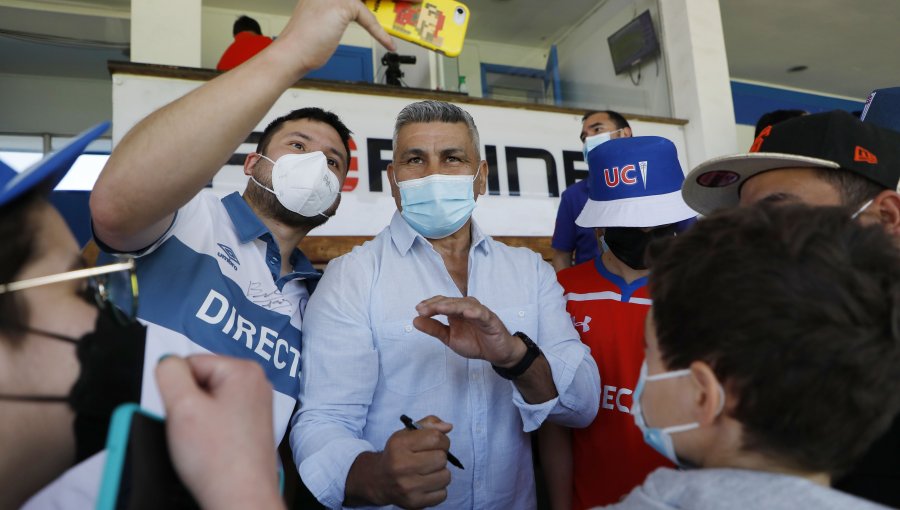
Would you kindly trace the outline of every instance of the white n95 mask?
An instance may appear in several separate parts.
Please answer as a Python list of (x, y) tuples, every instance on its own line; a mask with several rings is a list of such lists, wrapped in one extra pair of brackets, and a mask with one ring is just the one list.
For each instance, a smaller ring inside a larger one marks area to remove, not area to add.
[(273, 189), (268, 188), (251, 176), (251, 180), (264, 189), (274, 194), (277, 199), (286, 209), (306, 217), (325, 216), (324, 212), (334, 203), (340, 191), (338, 179), (328, 166), (325, 154), (319, 150), (315, 152), (283, 155), (274, 161), (264, 155), (259, 156), (273, 163), (271, 178)]

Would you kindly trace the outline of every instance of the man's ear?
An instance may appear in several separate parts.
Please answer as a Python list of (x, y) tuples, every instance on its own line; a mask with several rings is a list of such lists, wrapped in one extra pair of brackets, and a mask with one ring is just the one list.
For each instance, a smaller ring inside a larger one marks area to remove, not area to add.
[(490, 168), (485, 160), (481, 160), (477, 172), (479, 177), (477, 181), (473, 183), (474, 189), (474, 193), (476, 200), (479, 195), (483, 195), (487, 193), (487, 185)]
[(725, 403), (725, 397), (724, 390), (711, 367), (704, 361), (695, 361), (690, 365), (691, 379), (694, 384), (695, 393), (692, 400), (694, 419), (703, 426), (712, 424), (721, 413)]
[(630, 127), (626, 127), (623, 131), (623, 137), (632, 137), (633, 135), (632, 131)]
[(889, 234), (896, 237), (900, 237), (900, 194), (892, 190), (884, 190), (876, 196), (871, 207), (877, 213), (879, 221)]
[(250, 152), (245, 158), (243, 166), (243, 170), (245, 175), (250, 176), (252, 175), (252, 170), (261, 157), (261, 155), (255, 152)]
[(399, 190), (395, 183), (396, 183), (393, 167), (393, 163), (389, 163), (386, 168), (389, 184), (391, 191), (391, 195), (395, 200), (399, 200)]

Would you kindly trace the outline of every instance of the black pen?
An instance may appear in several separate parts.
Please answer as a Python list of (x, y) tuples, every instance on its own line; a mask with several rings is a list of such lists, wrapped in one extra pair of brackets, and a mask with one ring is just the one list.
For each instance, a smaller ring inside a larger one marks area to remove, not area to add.
[[(422, 427), (412, 420), (411, 418), (404, 414), (399, 418), (407, 430), (420, 430)], [(462, 463), (453, 454), (448, 451), (447, 454), (447, 458), (448, 462), (460, 469), (464, 469)]]

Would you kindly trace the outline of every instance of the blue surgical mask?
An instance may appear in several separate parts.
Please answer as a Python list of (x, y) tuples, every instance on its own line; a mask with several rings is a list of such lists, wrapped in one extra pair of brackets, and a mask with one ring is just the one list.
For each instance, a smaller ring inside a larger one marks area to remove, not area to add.
[(421, 178), (397, 182), (400, 193), (402, 210), (401, 215), (414, 230), (429, 239), (439, 239), (444, 238), (456, 232), (466, 223), (475, 207), (473, 183), (478, 174), (473, 175), (456, 175), (436, 174)]
[(593, 149), (611, 139), (613, 134), (624, 130), (624, 128), (608, 132), (601, 133), (594, 135), (585, 138), (583, 148), (584, 161), (588, 162), (588, 153)]
[[(647, 376), (647, 364), (645, 360), (642, 365), (639, 378), (633, 396), (632, 414), (636, 425), (640, 430), (646, 443), (658, 452), (680, 467), (687, 467), (677, 456), (671, 434), (692, 430), (701, 427), (698, 422), (661, 428), (648, 426), (644, 416), (640, 400), (646, 383), (654, 381), (687, 376), (691, 374), (691, 370), (687, 369), (666, 372)], [(719, 390), (721, 395), (720, 404), (717, 414), (721, 413), (724, 406), (725, 398), (724, 390), (719, 384)]]

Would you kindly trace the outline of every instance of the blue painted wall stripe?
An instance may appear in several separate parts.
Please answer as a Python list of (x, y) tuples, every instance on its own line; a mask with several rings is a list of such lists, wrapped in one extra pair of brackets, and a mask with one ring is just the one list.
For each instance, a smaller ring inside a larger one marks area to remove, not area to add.
[(768, 112), (778, 109), (801, 109), (814, 113), (838, 109), (852, 112), (862, 110), (865, 100), (855, 101), (774, 87), (731, 81), (731, 86), (735, 116), (737, 124), (755, 125), (760, 116)]
[(373, 64), (373, 53), (371, 48), (346, 45), (340, 45), (332, 56), (323, 67), (309, 73), (304, 77), (309, 78), (330, 80), (374, 83)]

